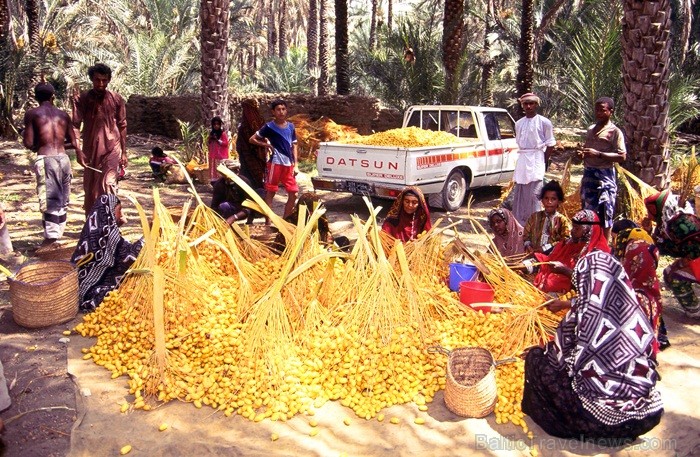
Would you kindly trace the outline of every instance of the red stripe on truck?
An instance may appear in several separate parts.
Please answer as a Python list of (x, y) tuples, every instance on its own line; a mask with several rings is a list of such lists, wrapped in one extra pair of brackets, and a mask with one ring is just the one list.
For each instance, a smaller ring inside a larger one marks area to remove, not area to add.
[[(479, 150), (457, 153), (453, 153), (430, 156), (418, 157), (416, 165), (418, 169), (425, 168), (429, 168), (447, 162), (462, 160), (470, 158), (482, 157), (486, 156), (486, 149), (479, 149)], [(501, 148), (490, 150), (490, 155), (502, 155), (505, 151)]]

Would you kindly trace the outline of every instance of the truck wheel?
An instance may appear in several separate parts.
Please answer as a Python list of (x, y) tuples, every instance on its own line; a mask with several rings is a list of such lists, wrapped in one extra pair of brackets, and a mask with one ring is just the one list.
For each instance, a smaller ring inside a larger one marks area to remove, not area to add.
[(468, 184), (464, 175), (460, 170), (453, 170), (448, 177), (445, 182), (441, 193), (430, 195), (430, 203), (447, 211), (455, 211), (460, 208), (464, 200), (468, 188)]

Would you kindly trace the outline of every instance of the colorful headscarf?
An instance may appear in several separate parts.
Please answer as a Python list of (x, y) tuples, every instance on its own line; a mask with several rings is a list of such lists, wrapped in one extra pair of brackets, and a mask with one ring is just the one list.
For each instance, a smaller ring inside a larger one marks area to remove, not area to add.
[(668, 239), (678, 247), (680, 255), (694, 259), (700, 257), (700, 219), (696, 216), (692, 214), (683, 213), (679, 213), (668, 221), (665, 232)]
[(645, 199), (645, 204), (648, 214), (653, 218), (660, 230), (664, 230), (664, 228), (671, 218), (681, 212), (693, 213), (692, 208), (686, 203), (686, 207), (681, 207), (679, 204), (679, 198), (668, 189), (666, 189)]
[(598, 215), (593, 210), (581, 210), (572, 217), (572, 223), (574, 224), (583, 226), (584, 232), (583, 238), (588, 242), (587, 244), (581, 252), (581, 256), (591, 252), (596, 249), (610, 254), (610, 247), (601, 225)]
[(504, 237), (494, 232), (493, 241), (502, 256), (510, 256), (524, 252), (524, 243), (523, 238), (524, 232), (523, 228), (511, 212), (505, 208), (497, 208), (490, 211), (488, 217), (489, 224), (493, 231), (493, 225), (492, 221), (493, 217), (499, 217), (506, 222), (506, 233)]
[(597, 250), (580, 258), (575, 266), (572, 279), (578, 294), (569, 311), (558, 327), (555, 340), (548, 348), (549, 359), (554, 365), (567, 370), (572, 379), (572, 386), (586, 410), (604, 424), (615, 425), (631, 419), (641, 419), (660, 410), (663, 406), (659, 393), (655, 388), (657, 377), (653, 355), (654, 332), (645, 313), (639, 305), (634, 291), (622, 265), (609, 254)]
[(635, 227), (636, 228), (631, 228), (625, 229), (619, 232), (615, 241), (615, 256), (619, 259), (624, 258), (625, 252), (629, 243), (636, 240), (644, 241), (646, 243), (655, 248), (653, 240), (649, 234), (643, 229)]
[[(417, 235), (425, 231), (430, 230), (432, 226), (428, 206), (422, 192), (418, 187), (412, 186), (407, 186), (396, 198), (385, 219), (382, 230), (390, 234), (395, 238), (405, 241), (416, 239)], [(404, 197), (409, 194), (418, 198), (419, 202), (419, 206), (413, 215), (406, 214), (403, 210), (403, 203)]]

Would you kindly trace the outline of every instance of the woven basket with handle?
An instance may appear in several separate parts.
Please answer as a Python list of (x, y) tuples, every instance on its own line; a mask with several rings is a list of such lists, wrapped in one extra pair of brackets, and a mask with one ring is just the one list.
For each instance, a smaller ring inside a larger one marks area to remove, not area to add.
[(436, 348), (435, 352), (439, 352), (448, 355), (447, 370), (447, 376), (444, 397), (447, 408), (454, 413), (463, 417), (483, 418), (495, 409), (497, 398), (497, 387), (495, 373), (495, 362), (491, 353), (487, 349), (476, 347), (464, 347), (448, 351), (443, 348)]
[(71, 262), (53, 260), (51, 261), (41, 261), (24, 265), (14, 277), (8, 279), (13, 316), (16, 323), (26, 328), (36, 328), (45, 327), (66, 322), (74, 318), (78, 310), (78, 279), (77, 270)]
[(77, 240), (60, 240), (49, 245), (38, 248), (35, 252), (36, 256), (45, 261), (52, 260), (70, 260), (74, 252), (77, 245)]

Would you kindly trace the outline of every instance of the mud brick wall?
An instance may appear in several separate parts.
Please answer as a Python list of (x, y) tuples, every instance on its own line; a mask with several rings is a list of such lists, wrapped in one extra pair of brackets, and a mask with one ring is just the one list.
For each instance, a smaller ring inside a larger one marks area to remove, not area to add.
[[(283, 98), (288, 102), (289, 115), (308, 114), (313, 120), (323, 116), (328, 117), (337, 123), (356, 127), (359, 133), (364, 134), (401, 127), (403, 116), (398, 110), (381, 108), (378, 99), (358, 96), (330, 96), (316, 97), (306, 94), (261, 94), (231, 95), (229, 107), (234, 131), (241, 114), (240, 102), (244, 99), (252, 98), (258, 101), (262, 118), (271, 119), (269, 103), (276, 98)], [(192, 123), (200, 123), (201, 104), (199, 95), (152, 97), (132, 95), (127, 102), (127, 112), (128, 132), (134, 134), (153, 134), (162, 135), (172, 138), (180, 138), (180, 131), (177, 119)]]

